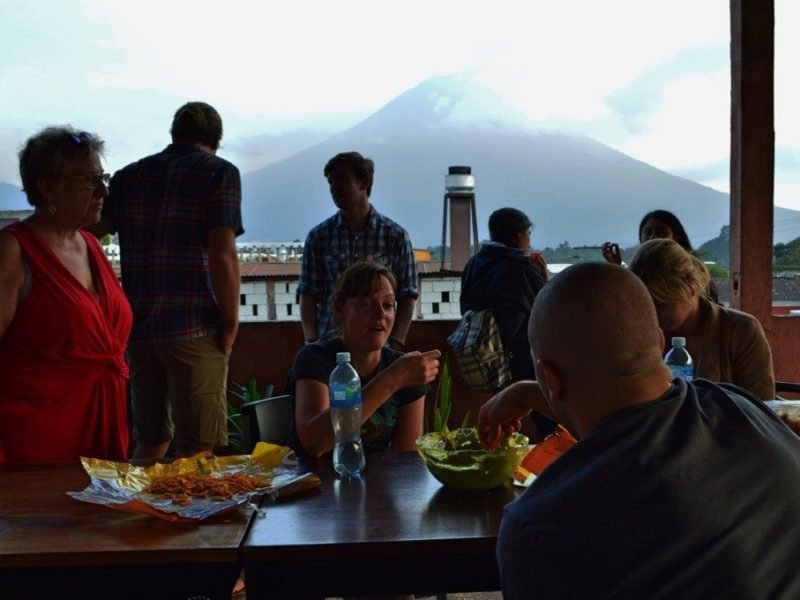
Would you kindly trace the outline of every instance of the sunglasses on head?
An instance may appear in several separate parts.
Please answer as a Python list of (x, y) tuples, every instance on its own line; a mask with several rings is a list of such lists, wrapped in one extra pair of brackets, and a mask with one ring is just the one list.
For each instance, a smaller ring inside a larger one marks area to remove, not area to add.
[(85, 142), (90, 142), (93, 140), (93, 136), (89, 133), (84, 131), (76, 134), (71, 133), (67, 134), (67, 138), (73, 145), (78, 146)]

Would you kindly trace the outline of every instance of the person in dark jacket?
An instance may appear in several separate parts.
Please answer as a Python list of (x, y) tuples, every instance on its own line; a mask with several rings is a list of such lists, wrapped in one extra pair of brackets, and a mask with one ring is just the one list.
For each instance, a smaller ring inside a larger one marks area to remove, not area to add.
[[(525, 213), (515, 208), (501, 208), (491, 214), (489, 220), (490, 242), (483, 245), (479, 252), (469, 260), (462, 274), (460, 306), (462, 316), (467, 310), (492, 309), (504, 347), (511, 355), (510, 362), (513, 381), (536, 378), (527, 335), (528, 320), (535, 297), (548, 279), (546, 263), (540, 254), (529, 255), (532, 223)], [(536, 413), (534, 418), (539, 434), (543, 436), (551, 432), (554, 424)]]

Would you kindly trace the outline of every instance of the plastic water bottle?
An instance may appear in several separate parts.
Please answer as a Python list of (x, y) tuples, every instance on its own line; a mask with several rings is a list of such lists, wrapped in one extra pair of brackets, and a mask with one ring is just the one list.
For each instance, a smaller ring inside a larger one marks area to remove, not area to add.
[(672, 347), (667, 353), (665, 357), (665, 362), (671, 371), (673, 378), (682, 378), (688, 381), (693, 381), (694, 369), (692, 359), (685, 347), (686, 341), (684, 337), (672, 337)]
[(331, 373), (329, 381), (329, 390), (330, 410), (335, 439), (333, 458), (334, 469), (342, 476), (352, 476), (360, 474), (365, 466), (365, 458), (360, 436), (362, 403), (361, 396), (361, 382), (358, 374), (350, 363), (350, 353), (340, 351), (337, 355), (337, 365)]

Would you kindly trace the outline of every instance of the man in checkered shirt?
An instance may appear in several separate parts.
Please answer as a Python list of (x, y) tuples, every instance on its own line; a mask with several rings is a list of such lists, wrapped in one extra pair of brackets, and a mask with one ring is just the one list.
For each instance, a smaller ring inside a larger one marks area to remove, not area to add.
[(133, 163), (113, 175), (110, 195), (104, 203), (101, 225), (94, 233), (118, 232), (121, 249), (122, 285), (134, 311), (134, 325), (128, 350), (136, 458), (162, 457), (174, 439), (177, 455), (190, 455), (227, 444), (226, 385), (229, 356), (237, 333), (240, 279), (235, 237), (243, 232), (241, 216), (241, 188), (239, 171), (233, 164), (215, 155), (222, 137), (222, 119), (216, 110), (204, 102), (189, 102), (177, 110), (171, 127), (172, 143), (160, 152)]
[(415, 301), (418, 296), (416, 267), (409, 237), (405, 229), (376, 211), (369, 201), (374, 175), (374, 162), (355, 151), (335, 155), (325, 166), (324, 175), (328, 180), (332, 198), (339, 211), (312, 229), (305, 242), (301, 274), (298, 288), (302, 326), (307, 343), (331, 338), (338, 334), (332, 307), (332, 294), (337, 278), (349, 266), (360, 260), (371, 259), (389, 268), (397, 278), (398, 286), (395, 325), (389, 340), (394, 349), (402, 350), (414, 312)]

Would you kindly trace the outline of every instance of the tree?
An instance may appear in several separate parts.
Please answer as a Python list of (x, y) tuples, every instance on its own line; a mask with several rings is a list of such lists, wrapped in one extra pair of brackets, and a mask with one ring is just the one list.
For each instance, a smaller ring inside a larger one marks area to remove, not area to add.
[(729, 254), (730, 250), (730, 229), (729, 225), (725, 225), (721, 229), (719, 236), (704, 243), (696, 250), (700, 257), (706, 260), (714, 262), (724, 266), (729, 266), (730, 262)]
[(773, 270), (779, 271), (792, 270), (800, 270), (800, 238), (798, 238), (788, 243), (779, 243), (774, 246), (773, 255)]

